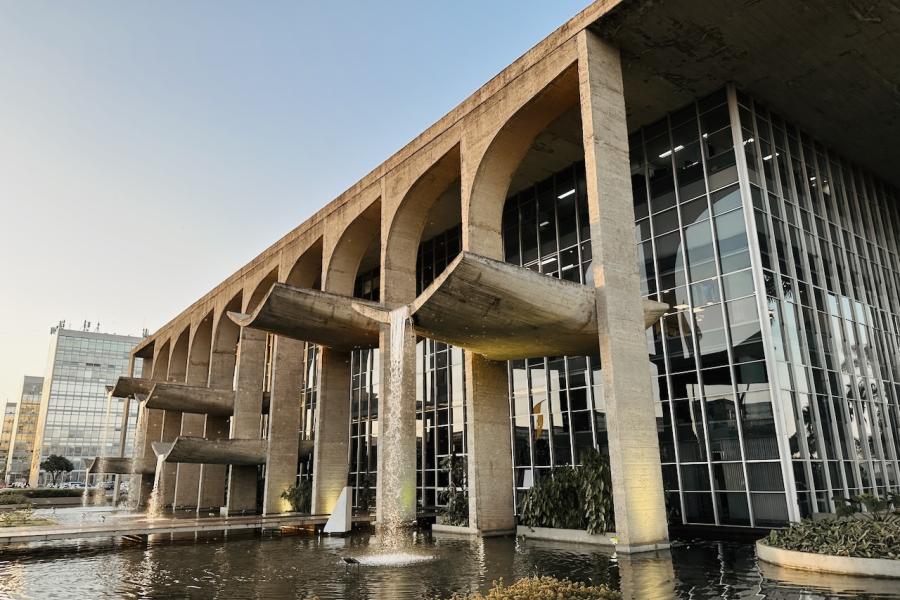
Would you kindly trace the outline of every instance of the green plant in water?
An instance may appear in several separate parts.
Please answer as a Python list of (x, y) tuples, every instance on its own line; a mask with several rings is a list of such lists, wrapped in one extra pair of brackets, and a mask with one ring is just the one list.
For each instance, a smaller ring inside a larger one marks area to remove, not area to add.
[(9, 492), (0, 494), (0, 505), (10, 505), (27, 504), (31, 504), (31, 500), (23, 494), (17, 493), (7, 493)]
[(312, 489), (312, 484), (310, 480), (304, 479), (283, 491), (280, 498), (287, 500), (291, 504), (293, 511), (303, 513), (309, 513), (311, 509)]
[(874, 494), (866, 493), (854, 496), (849, 499), (839, 496), (834, 498), (836, 506), (836, 516), (841, 517), (848, 517), (855, 516), (859, 518), (867, 518), (878, 521), (888, 521), (898, 519), (898, 511), (900, 511), (900, 494), (890, 492), (882, 496), (875, 496)]
[(442, 459), (440, 466), (442, 470), (448, 473), (449, 487), (442, 493), (441, 498), (444, 505), (439, 508), (439, 513), (446, 525), (466, 527), (469, 523), (469, 500), (466, 490), (467, 464), (465, 459), (452, 454)]
[(11, 511), (0, 513), (0, 526), (5, 527), (12, 527), (25, 525), (32, 521), (34, 513), (33, 509), (29, 507)]
[(541, 480), (525, 493), (521, 507), (521, 522), (527, 526), (575, 529), (585, 529), (590, 535), (614, 530), (614, 511), (610, 471), (607, 459), (596, 450), (588, 450), (582, 457), (581, 466), (555, 469), (551, 476)]

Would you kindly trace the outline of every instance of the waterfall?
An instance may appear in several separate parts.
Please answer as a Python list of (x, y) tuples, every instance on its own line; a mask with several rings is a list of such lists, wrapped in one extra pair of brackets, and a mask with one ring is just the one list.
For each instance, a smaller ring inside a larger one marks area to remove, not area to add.
[(151, 519), (163, 516), (164, 512), (163, 484), (164, 475), (164, 471), (163, 467), (165, 459), (164, 454), (157, 456), (157, 462), (152, 491), (149, 498), (147, 509), (147, 516)]
[(404, 349), (407, 325), (409, 320), (409, 307), (405, 305), (390, 312), (390, 343), (388, 395), (386, 399), (382, 431), (382, 457), (387, 456), (395, 457), (394, 460), (385, 460), (382, 471), (382, 500), (384, 505), (381, 526), (383, 545), (388, 548), (395, 549), (402, 543), (402, 533), (405, 524), (402, 517), (400, 503), (395, 500), (384, 500), (389, 495), (403, 495), (400, 470), (403, 466), (395, 459), (400, 455), (402, 447), (401, 428), (396, 425), (401, 417), (400, 412), (404, 371)]

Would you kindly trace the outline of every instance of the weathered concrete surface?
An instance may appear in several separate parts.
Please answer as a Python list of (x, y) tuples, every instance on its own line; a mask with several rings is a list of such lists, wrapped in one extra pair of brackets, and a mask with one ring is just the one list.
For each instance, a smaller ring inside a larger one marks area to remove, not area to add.
[(376, 306), (378, 304), (318, 290), (294, 288), (285, 284), (275, 284), (255, 311), (248, 315), (229, 312), (229, 318), (242, 327), (248, 327), (345, 351), (357, 348), (375, 346), (378, 340), (378, 326), (362, 316), (351, 307), (353, 303)]
[(318, 360), (319, 377), (319, 392), (316, 410), (316, 431), (314, 456), (312, 499), (312, 514), (330, 514), (333, 510), (342, 489), (347, 483), (349, 467), (348, 462), (348, 430), (350, 414), (349, 392), (350, 372), (350, 354), (323, 347)]
[(761, 540), (756, 543), (756, 551), (758, 558), (762, 561), (786, 568), (821, 573), (829, 573), (865, 577), (893, 578), (900, 579), (900, 560), (892, 559), (877, 559), (819, 554), (787, 550), (770, 546)]
[(280, 497), (282, 493), (296, 483), (299, 446), (299, 434), (301, 418), (301, 406), (298, 395), (303, 383), (303, 370), (304, 342), (277, 335), (274, 341), (271, 392), (271, 405), (268, 424), (268, 436), (266, 448), (266, 478), (264, 487), (263, 514), (272, 514), (291, 511), (292, 507), (289, 502)]
[(164, 456), (164, 461), (170, 463), (215, 464), (246, 466), (254, 466), (266, 463), (266, 441), (261, 439), (238, 439), (208, 440), (198, 437), (189, 437), (179, 436), (172, 442), (157, 442), (153, 443), (153, 449), (157, 456)]
[(96, 457), (85, 464), (89, 473), (106, 474), (135, 474), (150, 475), (155, 474), (156, 462), (152, 460), (142, 459), (135, 459), (128, 457)]
[[(231, 440), (259, 440), (262, 410), (263, 384), (265, 373), (266, 333), (255, 329), (241, 328), (238, 349), (235, 379), (235, 408), (231, 423)], [(232, 463), (229, 469), (229, 477), (226, 504), (229, 514), (239, 511), (249, 511), (256, 510), (257, 502), (257, 467)]]
[[(410, 306), (417, 334), (465, 348), (490, 359), (500, 361), (543, 356), (572, 355), (591, 355), (597, 350), (598, 325), (594, 289), (585, 285), (545, 276), (524, 268), (464, 251), (447, 268)], [(644, 327), (654, 324), (669, 308), (666, 304), (643, 299)], [(382, 308), (355, 302), (353, 308), (374, 320), (386, 321), (389, 313)], [(641, 307), (641, 300), (638, 296), (635, 303)]]
[(230, 390), (211, 389), (207, 387), (173, 383), (157, 383), (151, 389), (144, 404), (147, 408), (222, 416), (231, 416), (234, 411), (235, 392)]
[(147, 395), (150, 391), (156, 382), (147, 378), (141, 378), (126, 376), (120, 376), (116, 382), (110, 393), (114, 397), (124, 398), (133, 397), (137, 394)]
[(614, 547), (616, 543), (614, 533), (590, 534), (583, 530), (521, 526), (516, 527), (516, 536), (531, 539), (544, 540), (571, 543), (596, 545), (603, 546)]
[(626, 119), (618, 51), (589, 32), (579, 33), (579, 72), (587, 186), (601, 363), (607, 413), (608, 441), (619, 551), (626, 553), (655, 549), (669, 543), (662, 482), (655, 402), (649, 376), (650, 369), (645, 335), (646, 323), (639, 301), (641, 297), (632, 224), (634, 220)]
[(466, 403), (468, 416), (467, 441), (469, 499), (469, 525), (477, 529), (481, 535), (493, 535), (514, 532), (516, 524), (513, 490), (513, 471), (511, 445), (511, 423), (509, 411), (509, 395), (507, 363), (492, 361), (470, 351), (465, 351)]

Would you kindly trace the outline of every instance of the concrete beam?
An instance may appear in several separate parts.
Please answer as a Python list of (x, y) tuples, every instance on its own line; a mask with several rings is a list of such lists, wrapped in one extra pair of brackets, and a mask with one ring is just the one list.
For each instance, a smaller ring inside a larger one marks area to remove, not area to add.
[(156, 467), (156, 462), (151, 459), (137, 459), (122, 457), (96, 457), (86, 462), (86, 468), (89, 473), (100, 474), (131, 474), (154, 475)]
[(266, 456), (266, 441), (261, 439), (239, 439), (209, 440), (198, 437), (191, 437), (179, 436), (172, 442), (153, 442), (153, 451), (158, 456), (163, 456), (166, 463), (213, 464), (248, 466), (264, 465)]
[(356, 348), (377, 346), (379, 337), (379, 326), (352, 309), (354, 303), (377, 308), (379, 304), (342, 295), (311, 289), (302, 289), (279, 283), (274, 285), (253, 313), (247, 314), (229, 312), (228, 316), (238, 325), (280, 335), (297, 340), (303, 340), (341, 351), (348, 351)]
[(126, 398), (133, 397), (137, 394), (148, 394), (156, 382), (150, 379), (125, 376), (120, 376), (117, 380), (110, 393), (113, 397), (122, 398)]
[(235, 393), (231, 390), (221, 390), (213, 389), (203, 386), (193, 386), (175, 383), (156, 383), (151, 389), (144, 404), (147, 408), (206, 414), (217, 416), (231, 416), (234, 412), (234, 405)]
[[(464, 251), (446, 269), (411, 305), (411, 313), (417, 334), (461, 347), (490, 359), (500, 361), (543, 356), (574, 355), (590, 355), (597, 351), (598, 322), (593, 287), (545, 276), (523, 268)], [(666, 304), (638, 298), (643, 312), (643, 324), (645, 328), (656, 322), (670, 308)], [(382, 308), (354, 302), (354, 308), (374, 320), (386, 322), (390, 314)]]

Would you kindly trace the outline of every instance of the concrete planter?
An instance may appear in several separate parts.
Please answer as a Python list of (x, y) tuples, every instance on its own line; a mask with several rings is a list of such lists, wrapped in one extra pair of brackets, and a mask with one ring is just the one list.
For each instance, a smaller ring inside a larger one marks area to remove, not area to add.
[(478, 536), (478, 531), (475, 527), (461, 526), (456, 526), (436, 523), (431, 526), (432, 533), (440, 533), (456, 535), (471, 536)]
[(576, 530), (570, 529), (517, 526), (516, 535), (528, 539), (533, 539), (575, 543), (597, 545), (613, 547), (616, 545), (615, 534), (609, 532), (602, 534), (590, 534), (584, 530)]
[(900, 578), (900, 560), (850, 557), (801, 552), (778, 548), (766, 545), (761, 540), (756, 543), (757, 558), (762, 561), (786, 568), (807, 571), (866, 577), (891, 578)]
[[(32, 506), (35, 507), (55, 507), (74, 506), (81, 505), (83, 501), (82, 497), (78, 496), (79, 497), (58, 497), (36, 498), (31, 498)], [(89, 500), (89, 505), (93, 502)]]

